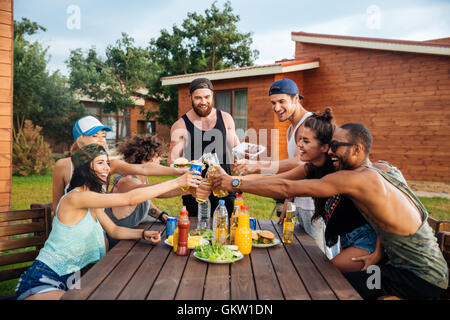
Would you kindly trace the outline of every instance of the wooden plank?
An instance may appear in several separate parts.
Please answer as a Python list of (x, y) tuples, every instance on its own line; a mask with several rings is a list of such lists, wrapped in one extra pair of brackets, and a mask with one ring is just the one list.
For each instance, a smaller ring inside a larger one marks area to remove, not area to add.
[(81, 289), (77, 290), (69, 290), (62, 296), (61, 300), (87, 300), (89, 297), (108, 275), (132, 248), (136, 243), (136, 241), (128, 240), (122, 240), (86, 273), (80, 280), (80, 285)]
[(16, 253), (5, 255), (1, 255), (0, 258), (0, 266), (13, 265), (11, 264), (21, 263), (25, 262), (32, 261), (36, 258), (39, 253), (39, 250), (34, 250), (32, 251), (31, 251)]
[(9, 11), (7, 12), (12, 12), (12, 1), (10, 0), (0, 0), (0, 10)]
[[(292, 244), (284, 244), (285, 247), (310, 296), (314, 300), (336, 300), (337, 298), (327, 283), (322, 276), (320, 271), (311, 260), (304, 248), (297, 238), (295, 238)], [(282, 236), (282, 225), (278, 225), (275, 221), (274, 226), (279, 236)], [(296, 231), (301, 227), (297, 226), (293, 229)]]
[[(171, 248), (161, 242), (152, 249), (121, 293), (118, 298), (120, 300), (144, 300), (147, 296), (157, 277), (163, 267), (166, 260), (171, 251)], [(153, 226), (158, 225), (156, 222)]]
[(256, 300), (257, 298), (255, 285), (252, 270), (250, 256), (246, 256), (237, 263), (231, 265), (231, 300)]
[[(127, 254), (116, 267), (106, 278), (103, 282), (89, 298), (89, 300), (112, 300), (117, 298), (123, 289), (132, 277), (150, 251), (152, 250), (153, 246), (147, 241), (140, 240), (136, 244)], [(160, 229), (164, 229), (163, 225), (159, 223)]]
[(174, 300), (202, 300), (203, 297), (204, 285), (208, 266), (207, 263), (201, 261), (194, 257), (192, 252), (189, 258), (178, 290)]
[(30, 237), (21, 239), (13, 240), (0, 240), (0, 251), (3, 251), (16, 249), (43, 245), (45, 241), (45, 236), (33, 236), (35, 237)]
[(175, 298), (176, 292), (184, 271), (189, 256), (177, 256), (175, 253), (171, 252), (170, 253), (151, 290), (146, 300), (171, 300)]
[(11, 225), (0, 227), (0, 237), (3, 236), (7, 236), (24, 234), (36, 232), (45, 232), (45, 226), (44, 222), (32, 222), (34, 223), (19, 224), (15, 225)]
[(8, 280), (15, 279), (19, 278), (28, 268), (28, 266), (26, 267), (18, 268), (3, 270), (0, 271), (0, 282)]
[[(311, 299), (299, 275), (295, 270), (295, 267), (289, 257), (282, 243), (279, 245), (266, 249), (253, 248), (253, 250), (267, 250), (270, 256), (280, 284), (284, 296), (286, 300), (309, 300)], [(282, 235), (277, 235), (277, 232), (272, 224), (271, 220), (259, 220), (259, 225), (261, 230), (268, 230), (274, 233), (278, 239), (282, 240)]]
[(263, 249), (259, 250), (252, 248), (251, 259), (257, 294), (259, 300), (280, 300), (285, 298), (280, 287), (276, 272), (273, 265), (269, 254), (267, 250)]
[(12, 211), (0, 212), (0, 222), (3, 222), (14, 221), (32, 219), (43, 218), (45, 213), (45, 211), (41, 209), (32, 209), (34, 210), (28, 209), (30, 210), (20, 210)]
[(301, 228), (296, 228), (294, 233), (299, 240), (309, 256), (336, 295), (341, 300), (361, 300), (360, 296), (341, 273), (325, 255), (317, 245), (315, 241)]
[(207, 276), (206, 276), (204, 296), (204, 300), (226, 300), (230, 299), (230, 288), (229, 284), (230, 268), (229, 264), (208, 264)]

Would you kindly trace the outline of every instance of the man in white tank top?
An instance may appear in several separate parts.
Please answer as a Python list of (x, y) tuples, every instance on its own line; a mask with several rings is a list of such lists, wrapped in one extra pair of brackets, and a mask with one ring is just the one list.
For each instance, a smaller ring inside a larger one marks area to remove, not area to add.
[[(300, 102), (303, 98), (299, 93), (296, 83), (290, 79), (285, 78), (277, 81), (272, 84), (269, 91), (270, 100), (274, 111), (277, 115), (280, 122), (288, 121), (292, 122), (287, 131), (287, 148), (289, 159), (299, 159), (297, 143), (301, 137), (300, 132), (304, 122), (312, 113), (304, 109)], [(332, 255), (326, 248), (324, 241), (324, 236), (325, 226), (322, 219), (317, 219), (312, 224), (311, 218), (314, 214), (315, 209), (312, 197), (295, 197), (295, 199), (286, 199), (282, 215), (280, 221), (284, 218), (284, 214), (286, 209), (286, 203), (293, 200), (296, 206), (298, 222), (307, 233), (313, 238), (320, 249), (331, 259)]]

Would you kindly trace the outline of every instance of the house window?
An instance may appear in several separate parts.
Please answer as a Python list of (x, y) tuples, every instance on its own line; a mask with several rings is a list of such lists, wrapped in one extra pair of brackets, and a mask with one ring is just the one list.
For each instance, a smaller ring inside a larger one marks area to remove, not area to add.
[(139, 120), (138, 122), (137, 131), (138, 134), (155, 134), (156, 130), (156, 125), (155, 121), (143, 121)]
[(230, 113), (234, 119), (235, 123), (236, 133), (240, 140), (243, 141), (245, 140), (245, 135), (247, 128), (247, 90), (235, 89), (236, 90), (216, 91), (215, 94), (215, 104), (217, 109)]

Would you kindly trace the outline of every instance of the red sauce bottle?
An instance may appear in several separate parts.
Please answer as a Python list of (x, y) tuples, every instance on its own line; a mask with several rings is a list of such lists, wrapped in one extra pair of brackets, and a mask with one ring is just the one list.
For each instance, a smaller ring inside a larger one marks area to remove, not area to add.
[(180, 213), (180, 217), (177, 224), (179, 230), (178, 241), (178, 245), (177, 249), (176, 254), (181, 256), (185, 256), (189, 254), (188, 243), (189, 231), (190, 223), (188, 215), (188, 211), (187, 211), (184, 206), (182, 210)]

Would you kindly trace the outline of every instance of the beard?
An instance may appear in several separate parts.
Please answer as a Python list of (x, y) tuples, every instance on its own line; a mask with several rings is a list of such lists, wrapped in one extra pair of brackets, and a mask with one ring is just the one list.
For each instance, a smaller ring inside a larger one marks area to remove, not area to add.
[(192, 107), (194, 111), (198, 116), (203, 117), (207, 117), (211, 112), (213, 107), (212, 104), (208, 103), (206, 104), (207, 108), (205, 109), (200, 108), (200, 106), (199, 105), (195, 105), (191, 98), (191, 101)]

